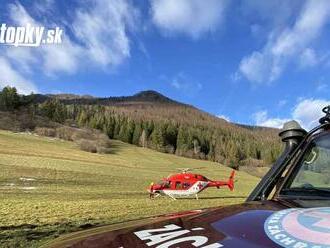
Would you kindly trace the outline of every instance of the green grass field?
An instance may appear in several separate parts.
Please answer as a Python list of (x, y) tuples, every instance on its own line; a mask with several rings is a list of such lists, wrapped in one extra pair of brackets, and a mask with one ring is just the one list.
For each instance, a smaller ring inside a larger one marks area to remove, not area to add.
[(227, 205), (243, 202), (248, 194), (256, 184), (259, 179), (244, 172), (238, 172), (235, 191), (231, 192), (226, 188), (206, 190), (200, 194), (200, 200), (190, 199), (185, 199), (174, 201), (167, 198), (148, 199), (146, 189), (152, 181), (156, 181), (176, 171), (176, 168), (185, 167), (193, 168), (204, 167), (193, 172), (204, 174), (211, 179), (228, 179), (231, 169), (212, 162), (189, 159), (137, 147), (116, 141), (112, 141), (113, 153), (104, 155), (90, 153), (79, 150), (74, 143), (26, 134), (0, 131), (0, 247), (37, 247), (46, 241), (62, 234), (94, 226), (114, 223), (177, 211)]

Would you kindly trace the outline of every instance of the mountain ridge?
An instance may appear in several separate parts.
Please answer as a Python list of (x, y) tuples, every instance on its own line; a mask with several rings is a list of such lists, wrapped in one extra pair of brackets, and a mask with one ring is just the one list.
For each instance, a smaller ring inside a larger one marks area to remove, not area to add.
[(147, 102), (168, 103), (172, 103), (181, 105), (192, 106), (172, 99), (156, 91), (152, 90), (143, 90), (145, 91), (140, 91), (132, 95), (126, 96), (118, 96), (98, 97), (90, 95), (82, 95), (65, 93), (55, 94), (35, 94), (36, 101), (40, 103), (45, 101), (49, 99), (57, 99), (61, 101), (64, 101), (68, 103), (72, 102), (81, 103), (93, 103), (97, 101), (102, 103), (106, 105), (117, 101), (120, 102), (128, 101), (137, 102)]
[[(250, 164), (254, 160), (257, 167), (262, 163), (268, 165), (274, 162), (283, 147), (278, 136), (278, 130), (274, 129), (250, 126), (228, 122), (193, 106), (175, 101), (155, 91), (142, 91), (131, 96), (98, 98), (87, 95), (82, 96), (71, 94), (17, 96), (12, 98), (13, 105), (3, 105), (3, 109), (12, 113), (13, 120), (19, 111), (22, 117), (18, 124), (19, 130), (25, 129), (32, 130), (36, 128), (45, 128), (45, 133), (55, 133), (47, 128), (60, 125), (83, 128), (99, 129), (111, 139), (115, 139), (139, 146), (150, 148), (159, 151), (192, 158), (210, 160), (236, 168), (242, 165)], [(2, 123), (12, 125), (14, 124), (4, 118)], [(5, 90), (5, 95), (11, 91), (15, 94), (15, 89), (9, 89)]]
[(131, 107), (135, 105), (148, 105), (156, 103), (157, 104), (169, 104), (173, 106), (184, 107), (191, 108), (218, 120), (221, 122), (226, 122), (236, 126), (242, 128), (249, 130), (274, 130), (278, 131), (279, 129), (260, 126), (250, 125), (238, 123), (231, 122), (200, 109), (190, 104), (185, 103), (172, 99), (157, 91), (153, 90), (144, 90), (136, 93), (132, 95), (124, 96), (118, 96), (98, 97), (90, 95), (81, 95), (65, 93), (55, 94), (36, 94), (35, 97), (37, 103), (42, 103), (48, 100), (52, 99), (56, 99), (66, 104), (93, 105), (100, 105), (122, 107)]

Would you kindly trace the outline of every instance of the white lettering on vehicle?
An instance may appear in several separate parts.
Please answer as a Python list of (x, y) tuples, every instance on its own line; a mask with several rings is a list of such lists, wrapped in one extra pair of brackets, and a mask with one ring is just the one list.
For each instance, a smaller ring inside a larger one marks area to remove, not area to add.
[(133, 233), (140, 239), (145, 241), (149, 241), (145, 244), (148, 246), (159, 245), (155, 248), (166, 248), (171, 246), (175, 244), (179, 244), (185, 242), (191, 242), (191, 245), (202, 248), (219, 248), (224, 246), (219, 243), (214, 243), (206, 245), (208, 241), (208, 237), (204, 236), (196, 236), (194, 235), (182, 237), (179, 236), (185, 235), (193, 231), (202, 230), (204, 229), (199, 227), (189, 230), (185, 229), (177, 225), (173, 224), (169, 224), (164, 226), (163, 228), (144, 230)]

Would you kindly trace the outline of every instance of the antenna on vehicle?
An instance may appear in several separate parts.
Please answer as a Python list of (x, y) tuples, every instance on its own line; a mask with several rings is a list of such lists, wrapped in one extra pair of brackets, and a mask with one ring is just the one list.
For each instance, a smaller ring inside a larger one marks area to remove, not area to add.
[(330, 123), (330, 105), (327, 106), (322, 109), (322, 112), (326, 114), (326, 115), (319, 120), (320, 124), (323, 124)]

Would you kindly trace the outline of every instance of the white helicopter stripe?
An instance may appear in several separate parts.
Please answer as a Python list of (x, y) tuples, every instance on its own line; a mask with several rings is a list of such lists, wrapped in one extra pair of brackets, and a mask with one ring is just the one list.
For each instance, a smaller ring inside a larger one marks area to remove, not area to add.
[(186, 189), (178, 190), (174, 190), (166, 189), (159, 192), (174, 198), (177, 197), (182, 197), (191, 195), (195, 195), (199, 193), (201, 191), (207, 186), (208, 182), (202, 181), (196, 181), (189, 189), (185, 190)]

